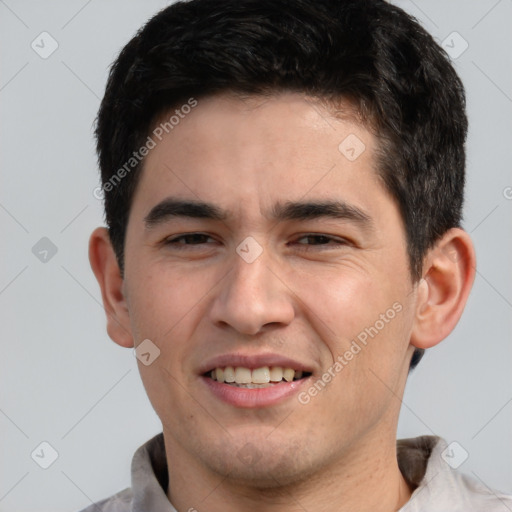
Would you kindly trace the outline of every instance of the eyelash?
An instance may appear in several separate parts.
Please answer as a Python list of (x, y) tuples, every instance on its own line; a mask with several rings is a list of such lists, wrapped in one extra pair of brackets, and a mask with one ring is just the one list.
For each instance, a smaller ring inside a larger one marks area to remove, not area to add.
[[(298, 250), (310, 250), (307, 246), (324, 247), (328, 246), (332, 247), (336, 247), (350, 245), (347, 240), (337, 238), (329, 235), (314, 233), (308, 233), (301, 236), (296, 240), (301, 240), (305, 238), (323, 239), (329, 242), (335, 242), (335, 244), (297, 244), (302, 247)], [(203, 243), (189, 244), (178, 242), (191, 237), (204, 237), (213, 239), (211, 236), (203, 233), (187, 233), (166, 239), (163, 243), (167, 246), (171, 246), (178, 250), (187, 250), (186, 246), (203, 245)]]

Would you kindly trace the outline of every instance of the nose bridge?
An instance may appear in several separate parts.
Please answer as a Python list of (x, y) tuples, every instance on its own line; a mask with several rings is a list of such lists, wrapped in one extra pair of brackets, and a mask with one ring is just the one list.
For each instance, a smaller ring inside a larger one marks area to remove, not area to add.
[[(249, 260), (238, 253), (243, 252), (243, 248), (239, 248), (233, 262), (233, 270), (231, 278), (231, 294), (236, 295), (240, 293), (244, 294), (248, 291), (252, 291), (254, 298), (261, 294), (267, 294), (270, 292), (269, 287), (269, 274), (271, 275), (268, 267), (269, 263), (268, 251), (263, 252), (255, 258), (252, 254)], [(249, 249), (248, 256), (252, 250)]]
[(270, 269), (271, 255), (269, 251), (261, 247), (257, 249), (250, 240), (239, 245), (231, 263), (232, 269), (223, 281), (221, 289), (215, 300), (212, 310), (213, 320), (217, 323), (227, 324), (239, 331), (248, 334), (255, 334), (264, 326), (271, 323), (288, 324), (294, 316), (293, 304), (286, 288)]

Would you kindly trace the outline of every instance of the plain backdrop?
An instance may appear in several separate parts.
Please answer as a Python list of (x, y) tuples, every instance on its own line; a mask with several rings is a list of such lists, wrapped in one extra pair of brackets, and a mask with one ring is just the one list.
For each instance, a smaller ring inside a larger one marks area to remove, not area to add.
[[(168, 4), (164, 1), (88, 0), (0, 0), (0, 109), (1, 170), (0, 211), (2, 254), (0, 273), (0, 304), (2, 333), (0, 367), (0, 512), (60, 512), (77, 510), (130, 485), (130, 460), (135, 449), (160, 430), (160, 424), (145, 395), (132, 351), (118, 347), (107, 337), (99, 289), (88, 264), (87, 245), (90, 232), (103, 222), (102, 204), (92, 194), (99, 182), (92, 132), (109, 65), (122, 47), (149, 17)], [(460, 468), (491, 487), (512, 492), (512, 346), (511, 342), (512, 180), (511, 168), (512, 100), (512, 1), (497, 0), (403, 0), (395, 2), (419, 19), (428, 31), (447, 47), (466, 86), (470, 124), (468, 145), (467, 196), (464, 225), (477, 246), (478, 272), (472, 294), (460, 324), (442, 344), (428, 351), (417, 370), (409, 378), (399, 426), (399, 438), (433, 433), (459, 445), (469, 455)], [(39, 467), (57, 457), (48, 469)]]

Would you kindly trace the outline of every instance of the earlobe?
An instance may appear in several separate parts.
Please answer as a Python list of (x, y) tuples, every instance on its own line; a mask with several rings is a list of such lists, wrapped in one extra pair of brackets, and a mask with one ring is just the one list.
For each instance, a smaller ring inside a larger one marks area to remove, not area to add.
[(416, 347), (425, 349), (434, 346), (444, 339), (454, 328), (461, 316), (474, 280), (476, 261), (473, 244), (468, 234), (460, 228), (452, 228), (443, 236), (429, 252), (425, 258), (422, 278), (417, 285), (415, 320), (411, 337), (411, 344)]
[(133, 347), (134, 343), (131, 331), (128, 307), (124, 292), (124, 283), (107, 229), (99, 227), (95, 229), (91, 235), (89, 243), (89, 260), (92, 268), (101, 290), (103, 304), (107, 318), (107, 331), (110, 338), (116, 343), (124, 347)]

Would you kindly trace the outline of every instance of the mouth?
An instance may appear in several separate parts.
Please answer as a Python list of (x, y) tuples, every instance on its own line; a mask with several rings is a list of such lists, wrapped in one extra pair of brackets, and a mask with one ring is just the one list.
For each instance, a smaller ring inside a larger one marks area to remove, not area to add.
[(228, 366), (224, 367), (216, 367), (204, 373), (203, 376), (219, 383), (222, 383), (234, 387), (248, 389), (257, 389), (273, 387), (284, 382), (289, 383), (307, 378), (311, 376), (311, 372), (295, 369), (290, 367), (270, 366), (264, 366), (252, 369), (247, 367), (239, 366)]
[(220, 355), (203, 363), (197, 371), (208, 395), (212, 395), (222, 402), (236, 408), (265, 408), (277, 406), (285, 403), (304, 388), (310, 380), (314, 368), (306, 363), (278, 354), (268, 352), (256, 354), (251, 354), (238, 352)]

